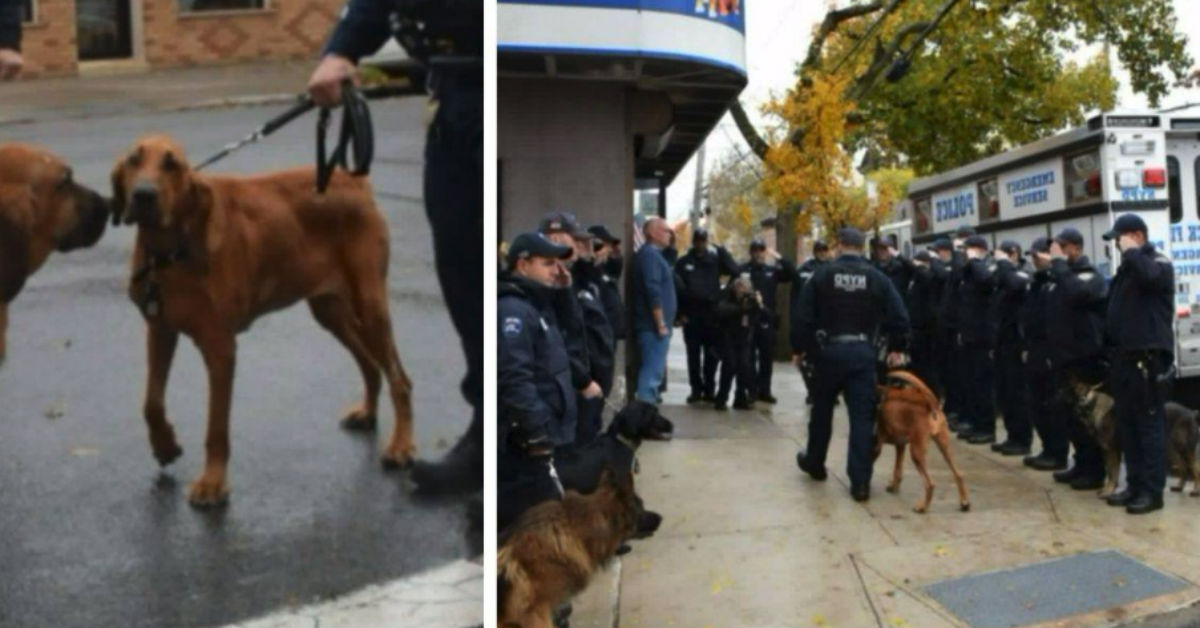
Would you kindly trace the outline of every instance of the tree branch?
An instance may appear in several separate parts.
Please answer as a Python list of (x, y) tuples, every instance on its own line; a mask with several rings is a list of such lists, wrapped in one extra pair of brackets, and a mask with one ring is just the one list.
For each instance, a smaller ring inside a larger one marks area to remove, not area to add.
[(753, 126), (739, 101), (735, 100), (730, 108), (730, 112), (734, 120), (737, 127), (750, 148), (760, 159), (764, 159), (770, 147)]
[[(827, 13), (822, 23), (810, 44), (807, 55), (801, 66), (800, 73), (817, 66), (821, 58), (821, 54), (825, 43), (841, 24), (849, 20), (874, 13), (884, 8), (882, 1), (863, 5), (853, 6), (838, 10), (832, 10)], [(896, 4), (898, 0), (893, 0), (892, 4)]]

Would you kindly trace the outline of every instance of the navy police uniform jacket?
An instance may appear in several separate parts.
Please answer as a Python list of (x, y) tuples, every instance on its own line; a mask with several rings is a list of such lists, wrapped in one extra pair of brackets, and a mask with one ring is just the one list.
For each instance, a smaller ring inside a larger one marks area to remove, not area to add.
[(497, 304), (499, 324), (498, 337), (498, 444), (502, 452), (507, 450), (514, 438), (519, 442), (546, 435), (556, 447), (574, 442), (577, 421), (576, 391), (572, 383), (568, 353), (558, 326), (552, 302), (555, 290), (518, 277), (501, 277)]
[(874, 264), (893, 284), (899, 294), (903, 297), (907, 297), (909, 286), (914, 273), (914, 266), (911, 261), (897, 255), (886, 262), (878, 261)]
[[(348, 0), (341, 18), (325, 48), (324, 53), (335, 53), (355, 61), (374, 53), (392, 37), (391, 16), (402, 5), (413, 5), (415, 14), (424, 25), (425, 32), (434, 43), (436, 49), (429, 51), (434, 54), (481, 57), (483, 52), (483, 0), (448, 0), (405, 2), (394, 0)], [(437, 59), (422, 59), (422, 63), (437, 65)], [(409, 54), (416, 57), (418, 51), (408, 50)], [(478, 70), (482, 80), (482, 64)]]
[(1020, 341), (1020, 315), (1026, 298), (1027, 290), (1031, 280), (1029, 273), (1019, 268), (1008, 259), (998, 259), (995, 275), (996, 288), (992, 304), (992, 318), (995, 343), (1015, 343)]
[(796, 275), (795, 266), (785, 258), (781, 258), (777, 263), (761, 264), (752, 260), (741, 267), (741, 274), (749, 274), (753, 287), (762, 295), (765, 312), (775, 322), (773, 317), (777, 312), (777, 290), (779, 284), (793, 281)]
[(574, 293), (579, 302), (583, 318), (590, 379), (598, 383), (606, 396), (611, 391), (615, 366), (614, 343), (612, 329), (600, 297), (601, 289), (596, 282), (601, 273), (598, 268), (590, 261), (579, 260), (572, 267)]
[(907, 300), (911, 326), (914, 333), (931, 334), (936, 325), (935, 288), (935, 280), (933, 268), (914, 265), (912, 277), (907, 294)]
[(698, 317), (710, 314), (721, 294), (722, 284), (720, 277), (724, 275), (732, 276), (739, 274), (739, 268), (728, 251), (721, 247), (710, 245), (701, 253), (694, 248), (678, 259), (674, 266), (675, 275), (678, 279), (680, 313), (686, 316)]
[(957, 330), (959, 325), (958, 315), (959, 311), (959, 293), (962, 285), (963, 275), (967, 260), (963, 251), (956, 250), (952, 254), (952, 258), (946, 265), (946, 274), (939, 307), (939, 321), (944, 330)]
[(801, 352), (812, 354), (819, 349), (818, 331), (829, 338), (846, 335), (865, 335), (871, 343), (881, 331), (885, 336), (889, 351), (903, 351), (907, 348), (910, 329), (908, 316), (900, 297), (891, 281), (864, 258), (856, 255), (842, 255), (835, 261), (821, 268), (804, 287), (798, 308), (792, 315), (794, 338)]
[(1056, 367), (1083, 360), (1095, 359), (1103, 352), (1103, 315), (1107, 290), (1104, 277), (1092, 265), (1086, 256), (1082, 256), (1073, 263), (1060, 259), (1053, 260), (1050, 269), (1051, 283), (1048, 287), (1046, 318), (1047, 338), (1050, 358)]
[(739, 299), (736, 295), (731, 284), (724, 289), (716, 305), (716, 315), (721, 332), (729, 338), (739, 346), (743, 346), (752, 341), (754, 330), (761, 317), (766, 314), (752, 294), (748, 297)]
[(1107, 341), (1119, 351), (1160, 351), (1174, 353), (1173, 317), (1174, 313), (1174, 271), (1170, 260), (1156, 250), (1152, 244), (1148, 243), (1142, 247), (1128, 249), (1122, 253), (1119, 269), (1111, 284), (1106, 319)]
[(993, 277), (995, 269), (990, 259), (979, 259), (967, 260), (962, 269), (958, 290), (956, 320), (960, 341), (963, 346), (990, 346), (992, 337), (991, 308), (991, 298), (996, 286)]
[(615, 341), (623, 340), (626, 336), (626, 313), (621, 294), (619, 283), (623, 264), (620, 257), (616, 257), (619, 263), (613, 264), (611, 259), (602, 267), (598, 267), (598, 284), (600, 291), (600, 298)]
[(1020, 335), (1023, 349), (1029, 353), (1025, 363), (1043, 369), (1049, 368), (1049, 354), (1047, 328), (1047, 302), (1052, 278), (1049, 269), (1035, 271), (1026, 287), (1026, 294), (1020, 313)]

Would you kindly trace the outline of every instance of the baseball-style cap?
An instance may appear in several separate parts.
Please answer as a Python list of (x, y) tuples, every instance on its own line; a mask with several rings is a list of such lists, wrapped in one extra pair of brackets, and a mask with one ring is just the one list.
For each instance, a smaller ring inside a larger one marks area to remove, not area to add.
[(957, 229), (955, 233), (955, 238), (965, 238), (976, 235), (976, 232), (974, 228), (969, 226), (962, 226)]
[(965, 247), (970, 248), (977, 248), (988, 249), (988, 242), (984, 237), (976, 235), (968, 236), (964, 243)]
[(1127, 214), (1120, 215), (1114, 223), (1112, 228), (1102, 236), (1105, 241), (1114, 239), (1126, 233), (1140, 231), (1144, 233), (1148, 233), (1148, 228), (1144, 220), (1135, 214)]
[(582, 238), (589, 238), (593, 235), (582, 228), (575, 216), (571, 212), (557, 211), (546, 214), (539, 225), (538, 231), (543, 234), (562, 233), (567, 233), (573, 237)]
[(824, 240), (816, 240), (813, 244), (812, 249), (813, 253), (817, 253), (824, 252), (828, 251), (828, 246)]
[(761, 250), (765, 250), (766, 246), (765, 241), (760, 237), (755, 237), (750, 243), (750, 251)]
[(1030, 251), (1036, 253), (1048, 253), (1050, 249), (1051, 245), (1050, 239), (1045, 237), (1039, 237), (1033, 241), (1029, 248)]
[(1063, 228), (1054, 239), (1054, 240), (1060, 243), (1064, 243), (1073, 244), (1077, 246), (1083, 246), (1084, 240), (1080, 231), (1071, 227)]
[(694, 241), (708, 241), (708, 230), (702, 227), (697, 227), (694, 232), (692, 239)]
[(603, 225), (598, 224), (588, 227), (587, 231), (593, 235), (597, 239), (607, 244), (615, 244), (620, 242), (620, 239), (614, 235)]
[(547, 239), (543, 233), (525, 233), (517, 236), (509, 246), (507, 260), (510, 267), (515, 265), (518, 260), (536, 256), (560, 259), (567, 259), (571, 254), (574, 248), (557, 244)]
[(855, 247), (862, 247), (865, 241), (865, 237), (862, 231), (853, 227), (844, 227), (838, 231), (838, 242), (844, 245)]
[(950, 239), (943, 237), (937, 239), (932, 246), (933, 250), (938, 251), (953, 251), (953, 245)]
[(1004, 240), (1000, 245), (999, 249), (1007, 254), (1014, 254), (1021, 255), (1021, 248), (1019, 244), (1012, 240)]

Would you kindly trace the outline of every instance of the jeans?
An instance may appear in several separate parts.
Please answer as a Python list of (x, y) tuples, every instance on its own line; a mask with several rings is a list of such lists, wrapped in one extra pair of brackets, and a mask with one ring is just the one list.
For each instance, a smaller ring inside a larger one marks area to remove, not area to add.
[(637, 333), (641, 359), (638, 375), (636, 399), (657, 405), (662, 402), (659, 391), (665, 372), (667, 355), (669, 348), (671, 336), (671, 330), (661, 338), (656, 331), (640, 330)]

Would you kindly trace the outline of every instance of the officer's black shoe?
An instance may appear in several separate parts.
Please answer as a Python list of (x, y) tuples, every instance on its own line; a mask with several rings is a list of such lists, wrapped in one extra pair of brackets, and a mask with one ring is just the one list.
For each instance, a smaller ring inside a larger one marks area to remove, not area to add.
[(851, 487), (851, 495), (854, 500), (858, 502), (864, 502), (869, 500), (870, 494), (870, 490), (869, 485), (857, 485)]
[(820, 481), (825, 481), (827, 478), (827, 472), (825, 468), (821, 468), (819, 469), (810, 467), (807, 463), (806, 451), (799, 451), (796, 457), (797, 464), (800, 469), (809, 475), (815, 480)]
[(745, 399), (741, 400), (735, 400), (732, 407), (737, 410), (753, 410), (753, 404), (749, 401)]
[(715, 395), (711, 393), (705, 393), (701, 395), (701, 401), (710, 403), (715, 401)]
[(1067, 469), (1067, 464), (1065, 460), (1059, 460), (1044, 453), (1025, 463), (1035, 470), (1044, 471), (1062, 471)]
[(958, 431), (957, 438), (961, 440), (968, 441), (973, 436), (980, 433), (980, 432), (975, 431), (973, 427), (969, 426), (964, 426)]
[(717, 400), (719, 401), (714, 401), (713, 406), (715, 410), (723, 411), (727, 409), (727, 404), (723, 401)]
[(1054, 481), (1061, 483), (1070, 483), (1078, 477), (1081, 477), (1081, 471), (1076, 465), (1067, 470), (1055, 472), (1053, 476)]
[(425, 495), (447, 495), (480, 491), (483, 487), (483, 453), (481, 447), (473, 439), (463, 438), (451, 449), (440, 462), (435, 463), (418, 460), (413, 466), (410, 477), (417, 486), (418, 492)]
[(1012, 442), (1007, 440), (1003, 442), (994, 442), (990, 447), (991, 451), (999, 453), (1001, 449), (1009, 445)]
[(692, 394), (687, 397), (686, 402), (688, 404), (695, 404), (703, 401), (703, 396)]
[(759, 395), (758, 400), (773, 405), (777, 403), (778, 399), (772, 395), (768, 393), (768, 394)]
[(1126, 505), (1126, 512), (1129, 514), (1146, 514), (1163, 508), (1163, 500), (1161, 495), (1156, 496), (1140, 495)]
[(1014, 442), (1007, 442), (1000, 447), (999, 452), (1004, 456), (1024, 456), (1030, 452), (1030, 446)]
[(1125, 506), (1132, 502), (1136, 499), (1137, 495), (1127, 488), (1127, 489), (1111, 494), (1105, 498), (1106, 503), (1110, 506), (1118, 507)]
[(1081, 475), (1071, 481), (1069, 484), (1072, 489), (1081, 491), (1088, 490), (1098, 490), (1104, 487), (1104, 477), (1089, 477)]
[(977, 432), (972, 434), (966, 439), (969, 444), (974, 444), (974, 445), (995, 443), (996, 439), (995, 433)]

